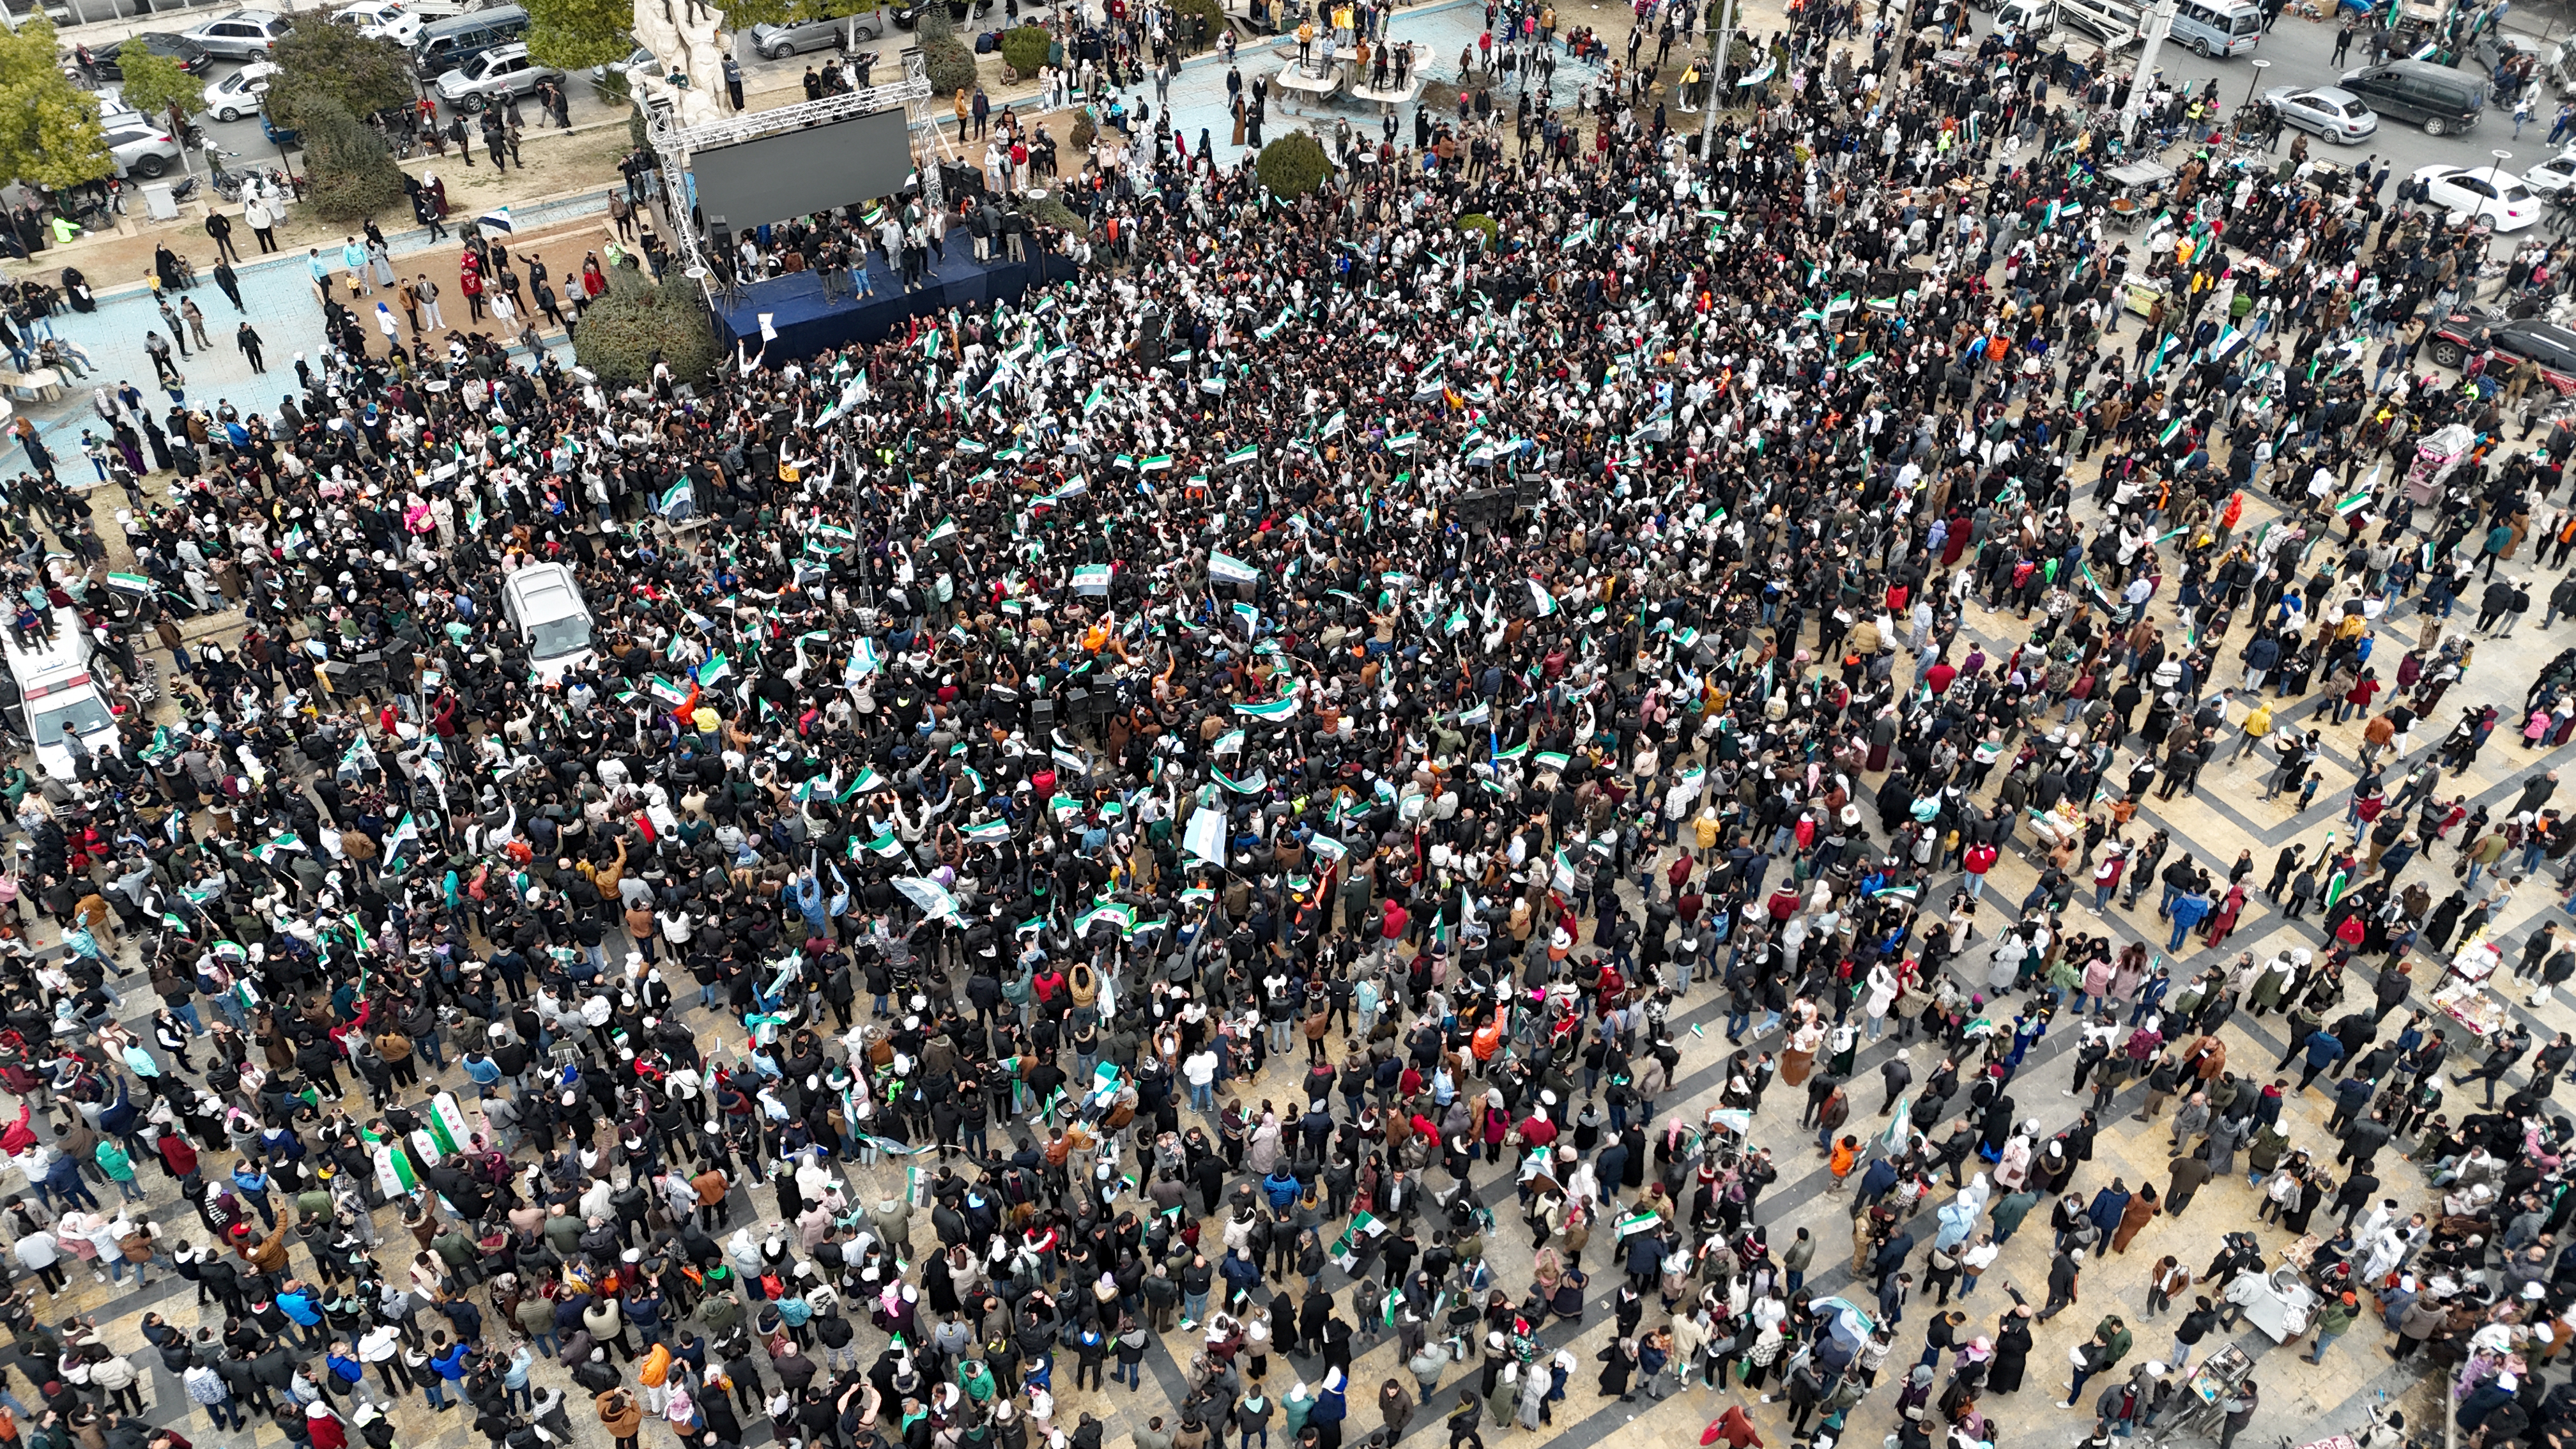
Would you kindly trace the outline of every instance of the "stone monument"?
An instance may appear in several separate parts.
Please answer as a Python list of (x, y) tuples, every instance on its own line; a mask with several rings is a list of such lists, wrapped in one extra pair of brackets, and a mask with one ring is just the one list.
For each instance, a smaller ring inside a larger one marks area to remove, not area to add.
[(634, 0), (632, 32), (640, 45), (650, 50), (659, 62), (651, 76), (637, 75), (633, 83), (639, 99), (649, 106), (666, 103), (682, 128), (719, 120), (725, 115), (723, 62), (730, 53), (733, 38), (721, 12), (703, 0)]

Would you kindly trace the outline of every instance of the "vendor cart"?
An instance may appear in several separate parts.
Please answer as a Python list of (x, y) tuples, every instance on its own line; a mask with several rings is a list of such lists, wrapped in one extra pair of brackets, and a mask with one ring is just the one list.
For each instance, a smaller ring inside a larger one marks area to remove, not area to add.
[(2477, 440), (2476, 433), (2463, 424), (2452, 423), (2435, 430), (2419, 440), (2414, 461), (2409, 465), (2406, 486), (2411, 502), (2428, 503), (2438, 498), (2449, 475), (2467, 459)]
[(2473, 1035), (2482, 1040), (2503, 1029), (2509, 1021), (2505, 1007), (2489, 994), (2482, 983), (2453, 979), (2436, 991), (2431, 998), (2433, 1006), (2451, 1021), (2469, 1030)]
[(2306, 1281), (2305, 1271), (2295, 1263), (2284, 1262), (2266, 1274), (2244, 1273), (2228, 1286), (2227, 1301), (2242, 1308), (2246, 1321), (2279, 1344), (2307, 1330), (2317, 1297)]
[(2218, 1439), (2227, 1413), (2224, 1406), (2252, 1371), (2253, 1363), (2242, 1349), (2231, 1343), (2211, 1355), (2193, 1370), (2170, 1404), (2148, 1433), (2140, 1437), (2141, 1449), (2153, 1449), (2172, 1439)]
[(2152, 210), (2153, 198), (2177, 179), (2177, 172), (2153, 160), (2136, 160), (2104, 170), (2103, 177), (2119, 188), (2107, 205), (2114, 227), (2122, 231), (2133, 231)]

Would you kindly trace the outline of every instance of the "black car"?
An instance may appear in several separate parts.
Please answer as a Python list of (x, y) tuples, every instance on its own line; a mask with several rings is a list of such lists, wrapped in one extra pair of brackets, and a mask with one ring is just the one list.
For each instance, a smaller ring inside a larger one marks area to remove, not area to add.
[[(201, 75), (212, 69), (214, 57), (195, 41), (176, 33), (152, 32), (137, 36), (151, 52), (176, 60), (189, 74)], [(126, 42), (119, 41), (114, 45), (90, 48), (89, 70), (101, 81), (115, 82), (123, 79), (116, 49)]]

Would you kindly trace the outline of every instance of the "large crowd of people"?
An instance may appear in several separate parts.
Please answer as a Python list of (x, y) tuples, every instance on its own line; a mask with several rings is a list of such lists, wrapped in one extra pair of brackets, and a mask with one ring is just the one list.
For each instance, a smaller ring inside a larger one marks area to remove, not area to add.
[[(1402, 138), (1337, 137), (1333, 178), (1290, 202), (1165, 131), (1081, 175), (1080, 279), (840, 352), (615, 385), (486, 343), (373, 352), (357, 327), (298, 357), (279, 408), (236, 413), (103, 390), (103, 419), (186, 459), (105, 520), (32, 448), (10, 522), (20, 635), (74, 609), (130, 708), (123, 747), (8, 773), (15, 904), (0, 1084), (19, 1097), (2, 1408), (30, 1446), (183, 1446), (197, 1424), (62, 1301), (78, 1275), (174, 1274), (142, 1337), (220, 1436), (256, 1418), (317, 1449), (398, 1443), (411, 1416), (460, 1407), (490, 1443), (640, 1442), (1100, 1448), (1112, 1410), (1150, 1372), (1173, 1407), (1124, 1426), (1140, 1449), (1287, 1438), (1303, 1449), (1444, 1421), (1452, 1449), (1698, 1384), (1783, 1402), (1788, 1433), (1823, 1447), (1858, 1413), (1904, 1449), (1990, 1445), (2043, 1325), (2137, 1235), (2207, 1192), (2249, 1209), (2214, 1261), (2168, 1252), (2145, 1280), (2175, 1342), (2101, 1313), (2058, 1394), (2097, 1447), (2200, 1401), (2181, 1387), (2299, 1243), (2310, 1359), (2374, 1315), (2398, 1359), (2441, 1367), (2473, 1443), (2556, 1436), (2576, 1400), (2543, 1382), (2576, 1302), (2556, 1086), (2576, 1047), (2526, 1014), (2480, 1043), (2428, 1001), (2449, 954), (2569, 873), (2554, 773), (2470, 799), (2461, 772), (2501, 751), (2538, 759), (2576, 732), (2576, 650), (2507, 698), (2480, 697), (2475, 638), (2567, 600), (2524, 575), (2576, 530), (2552, 499), (2575, 434), (2542, 420), (2523, 372), (2430, 373), (2419, 318), (2475, 295), (2534, 313), (2562, 289), (2563, 243), (2501, 257), (2363, 167), (2244, 165), (2216, 142), (2119, 231), (2117, 82), (2066, 57), (1813, 5), (1707, 152), (1602, 78), (1572, 113), (1467, 96)], [(2271, 860), (2178, 837), (2160, 806), (2226, 775), (2243, 816), (2315, 825)], [(535, 659), (505, 581), (559, 563), (580, 582), (592, 651)], [(1850, 1236), (1777, 1228), (1783, 1174), (1849, 1192)], [(2170, 1178), (2132, 1186), (2091, 1163), (2099, 1135), (2166, 1135)], [(2549, 926), (2499, 972), (2539, 994), (2576, 976), (2576, 945)], [(1979, 1283), (2042, 1204), (2054, 1241), (2029, 1291)], [(2016, 1076), (2063, 1053), (2076, 1065), (2062, 1122)], [(2224, 1446), (2261, 1406), (2250, 1374), (2207, 1410)], [(1707, 1433), (1744, 1449), (1781, 1423), (1737, 1403)], [(2017, 851), (2037, 880), (2017, 902), (1985, 881)], [(1354, 1385), (1354, 1359), (1391, 1337), (1398, 1370)], [(2146, 120), (2189, 125), (2203, 97), (2166, 94)], [(1507, 46), (1560, 41), (1506, 7)], [(241, 608), (238, 638), (180, 617)]]

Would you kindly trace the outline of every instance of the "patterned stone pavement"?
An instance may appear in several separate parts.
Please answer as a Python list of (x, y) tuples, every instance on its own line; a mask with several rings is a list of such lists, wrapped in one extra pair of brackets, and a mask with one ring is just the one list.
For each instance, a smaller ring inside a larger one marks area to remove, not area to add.
[[(2169, 1251), (2198, 1273), (2224, 1230), (2256, 1230), (2269, 1253), (2283, 1242), (2280, 1229), (2253, 1221), (2258, 1197), (2240, 1176), (2209, 1183), (2184, 1220), (2159, 1216), (2124, 1253), (2088, 1266), (2078, 1306), (2040, 1329), (2023, 1390), (1980, 1399), (2008, 1443), (2072, 1443), (2090, 1428), (2089, 1411), (2060, 1411), (2067, 1353), (2105, 1312), (2122, 1312), (2138, 1336), (2129, 1364), (2169, 1355), (2171, 1319), (2144, 1316), (2147, 1266)], [(2282, 843), (2305, 841), (2314, 853), (2340, 821), (2363, 720), (2324, 728), (2330, 749), (2314, 807), (2292, 816), (2293, 798), (2262, 802), (2257, 761), (2211, 764), (2194, 794), (2142, 806), (2133, 839), (2160, 825), (2220, 876), (2241, 848), (2254, 849), (2260, 883)], [(1551, 1324), (1545, 1340), (1572, 1351), (1578, 1365), (1550, 1427), (1535, 1434), (1487, 1426), (1486, 1440), (1590, 1446), (1620, 1436), (1627, 1449), (1684, 1449), (1737, 1394), (1698, 1387), (1630, 1402), (1596, 1394), (1594, 1357), (1611, 1337), (1609, 1302), (1623, 1274), (1595, 1262), (1593, 1306), (1581, 1325)], [(2373, 1402), (2415, 1389), (2419, 1376), (2385, 1357), (2376, 1323), (2367, 1317), (2315, 1367), (2249, 1329), (2234, 1340), (2256, 1357), (2265, 1403), (2242, 1444), (2299, 1444), (2355, 1428)], [(1821, 1244), (1809, 1287), (1869, 1299), (1849, 1273), (1849, 1197), (1832, 1194), (1811, 1134), (1795, 1126), (1803, 1093), (1775, 1085), (1755, 1120), (1754, 1139), (1773, 1148), (1783, 1179), (1763, 1195), (1760, 1214), (1777, 1252), (1802, 1227)], [(148, 1287), (106, 1286), (73, 1265), (70, 1286), (39, 1311), (96, 1317), (107, 1340), (143, 1366), (150, 1420), (177, 1427), (201, 1444), (281, 1445), (274, 1425), (217, 1434), (139, 1337), (145, 1311), (191, 1329), (201, 1321), (189, 1284), (160, 1275)], [(1141, 1389), (1075, 1390), (1070, 1371), (1056, 1374), (1060, 1428), (1087, 1411), (1104, 1419), (1110, 1449), (1154, 1414), (1173, 1425), (1196, 1335), (1176, 1330), (1150, 1351)], [(1680, 1079), (1658, 1110), (1690, 1121), (1715, 1102), (1724, 1053), (1722, 1000), (1701, 986), (1680, 1003)], [(2576, 635), (2569, 624), (2544, 633), (2527, 622), (2516, 639), (2478, 642), (2473, 668), (2445, 704), (2492, 699), (2512, 713), (2533, 675)], [(2073, 1187), (2087, 1196), (2116, 1176), (2130, 1187), (2167, 1181), (2166, 1125), (2130, 1122), (2143, 1089), (2130, 1086)], [(2012, 1283), (2041, 1298), (2049, 1248), (2043, 1205), (1964, 1306), (1970, 1333), (1991, 1332)], [(2068, 1093), (2075, 1032), (2063, 1023), (2038, 1045), (2012, 1086), (2023, 1112), (2051, 1131), (2074, 1119), (2080, 1104)], [(1475, 1187), (1499, 1221), (1488, 1242), (1497, 1285), (1517, 1294), (1528, 1284), (1531, 1257), (1506, 1163), (1481, 1169)], [(2568, 765), (2576, 749), (2535, 754), (2505, 727), (2453, 788), (2491, 805), (2510, 798), (2528, 771)], [(2173, 965), (2179, 980), (2214, 958), (2320, 944), (2314, 918), (2290, 923), (2257, 896), (2221, 952), (2188, 948)], [(1852, 1417), (1850, 1433), (1872, 1440), (1891, 1431), (1894, 1383), (1919, 1351), (1932, 1304), (1922, 1299), (1905, 1309), (1889, 1373)], [(1414, 1386), (1389, 1337), (1368, 1345), (1353, 1367), (1349, 1438), (1376, 1428), (1375, 1388), (1390, 1376)], [(392, 1408), (405, 1449), (461, 1449), (476, 1441), (464, 1412), (434, 1413), (415, 1395)], [(1937, 1050), (1885, 1041), (1863, 1048), (1854, 1080), (1854, 1132), (1879, 1122), (1876, 1066), (1890, 1051), (1909, 1051), (1917, 1080), (1929, 1075)], [(2493, 932), (2508, 950), (2563, 909), (2555, 888), (2534, 880), (2517, 891)], [(2283, 1054), (2279, 1019), (2251, 1023), (2241, 1013), (2224, 1028), (2233, 1064), (2259, 1073)], [(1408, 1443), (1437, 1444), (1457, 1388), (1482, 1384), (1479, 1363), (1456, 1364), (1414, 1416)], [(2135, 910), (2086, 915), (2087, 888), (2070, 920), (2163, 950), (2151, 888)], [(2030, 858), (2010, 853), (1991, 875), (1981, 919), (2006, 918), (2037, 876)], [(202, 1238), (202, 1227), (155, 1165), (142, 1165), (152, 1213), (176, 1235)], [(2576, 1013), (2556, 1000), (2528, 1006), (2521, 987), (2495, 993), (2539, 1035), (2576, 1027)], [(2298, 1145), (2327, 1144), (2328, 1098), (2311, 1089), (2284, 1114)], [(2419, 1173), (2394, 1150), (2382, 1155), (2384, 1189), (2413, 1209), (2428, 1199)], [(2455, 887), (2452, 852), (2438, 848), (2406, 871), (2442, 899)], [(1290, 1101), (1303, 1066), (1281, 1057), (1243, 1095)], [(1274, 1352), (1267, 1383), (1274, 1397), (1319, 1375), (1321, 1365)], [(854, 1201), (900, 1191), (902, 1169), (891, 1160), (855, 1172)], [(2020, 637), (2017, 620), (1972, 610), (1970, 629), (1990, 646)], [(578, 1394), (572, 1411), (577, 1443), (607, 1448), (608, 1436)], [(2379, 635), (2391, 661), (2419, 627), (2409, 605)], [(685, 1014), (711, 1053), (737, 1039), (693, 1005)], [(1749, 1406), (1773, 1446), (1791, 1442), (1780, 1406)], [(767, 1192), (737, 1200), (737, 1223), (775, 1208)], [(1990, 937), (1982, 931), (1961, 969), (1981, 974)], [(148, 1011), (152, 996), (137, 974), (127, 1013)], [(2439, 719), (2416, 735), (2419, 752), (2439, 741)], [(562, 1371), (541, 1362), (536, 1382), (564, 1385)], [(667, 1427), (646, 1425), (647, 1444), (673, 1443)], [(769, 1424), (749, 1422), (750, 1443), (769, 1442)], [(401, 1231), (390, 1208), (377, 1225), (389, 1239)], [(2249, 499), (2249, 530), (2269, 509)], [(929, 1243), (926, 1215), (917, 1215), (917, 1242)], [(2456, 637), (2472, 622), (2465, 612), (2449, 623)], [(310, 1273), (304, 1249), (294, 1248), (295, 1270)], [(880, 1337), (861, 1326), (863, 1356)], [(2170, 628), (2170, 606), (2159, 603), (2153, 615)], [(2439, 975), (2419, 957), (2418, 980)], [(487, 1333), (506, 1330), (487, 1313)]]

